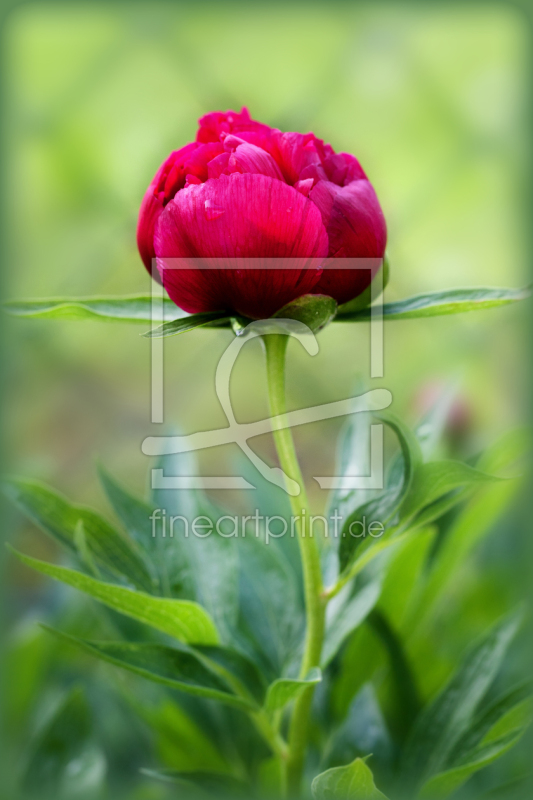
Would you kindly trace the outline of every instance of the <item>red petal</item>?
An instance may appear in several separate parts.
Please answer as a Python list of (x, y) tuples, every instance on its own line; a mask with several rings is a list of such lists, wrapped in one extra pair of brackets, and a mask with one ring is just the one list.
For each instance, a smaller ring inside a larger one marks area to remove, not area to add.
[[(248, 143), (244, 143), (239, 145), (229, 158), (228, 171), (244, 173), (261, 174), (283, 181), (283, 176), (273, 157), (259, 147)], [(224, 142), (226, 146), (227, 138)]]
[[(330, 243), (329, 256), (335, 258), (380, 259), (384, 256), (387, 237), (385, 219), (372, 185), (366, 180), (358, 180), (342, 188), (330, 182), (322, 181), (312, 189), (309, 196), (321, 211), (323, 221), (326, 226)], [(339, 303), (347, 302), (360, 294), (370, 282), (372, 276), (368, 270), (326, 269), (315, 290), (334, 297)]]
[(309, 178), (307, 179), (298, 181), (294, 184), (294, 188), (301, 193), (306, 197), (310, 194), (309, 193), (313, 186), (314, 182), (314, 178)]
[(230, 155), (230, 154), (225, 152), (213, 158), (207, 165), (208, 171), (208, 178), (217, 178), (227, 169)]
[[(235, 173), (179, 192), (161, 215), (155, 238), (158, 263), (167, 291), (176, 304), (190, 312), (227, 309), (255, 318), (271, 316), (278, 309), (295, 298), (312, 290), (320, 275), (310, 259), (318, 259), (326, 255), (328, 247), (326, 232), (316, 206), (291, 187), (282, 182), (263, 175)], [(241, 266), (235, 259), (301, 259), (297, 269), (171, 269), (173, 263), (165, 260), (174, 258), (233, 259), (234, 266)]]
[(199, 129), (195, 140), (202, 143), (211, 142), (219, 142), (221, 139), (221, 134), (252, 130), (268, 132), (273, 129), (268, 126), (251, 119), (248, 109), (243, 107), (240, 113), (234, 111), (220, 112), (212, 112), (202, 117), (199, 121)]

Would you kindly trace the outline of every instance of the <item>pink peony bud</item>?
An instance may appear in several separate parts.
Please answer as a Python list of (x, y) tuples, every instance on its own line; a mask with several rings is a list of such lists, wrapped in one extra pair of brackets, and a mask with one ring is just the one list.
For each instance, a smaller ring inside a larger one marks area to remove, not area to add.
[[(386, 244), (386, 224), (378, 199), (360, 164), (351, 154), (339, 153), (310, 133), (283, 132), (252, 120), (246, 107), (240, 112), (213, 112), (200, 119), (196, 141), (170, 154), (156, 174), (142, 201), (137, 230), (138, 249), (149, 272), (155, 257), (161, 279), (171, 299), (187, 312), (230, 310), (252, 318), (266, 318), (302, 294), (326, 294), (344, 304), (368, 288), (373, 273), (368, 269), (334, 269), (334, 258), (382, 259)], [(205, 259), (207, 263), (227, 266), (211, 269), (171, 269), (172, 259)], [(277, 269), (257, 269), (257, 259), (276, 260)], [(242, 269), (241, 259), (255, 259), (255, 269)]]

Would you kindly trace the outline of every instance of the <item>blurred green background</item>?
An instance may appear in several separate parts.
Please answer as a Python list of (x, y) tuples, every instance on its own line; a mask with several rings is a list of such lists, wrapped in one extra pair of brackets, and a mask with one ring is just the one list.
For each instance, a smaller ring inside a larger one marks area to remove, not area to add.
[[(528, 241), (526, 106), (530, 41), (525, 19), (513, 5), (293, 4), (49, 4), (41, 1), (12, 9), (4, 26), (6, 85), (4, 123), (7, 158), (5, 218), (8, 234), (5, 287), (8, 298), (146, 293), (151, 287), (135, 246), (136, 214), (146, 186), (166, 154), (194, 138), (197, 118), (210, 110), (248, 106), (253, 117), (286, 130), (313, 131), (338, 149), (355, 153), (374, 184), (388, 221), (391, 278), (386, 301), (426, 291), (472, 285), (517, 286), (525, 284)], [(95, 473), (96, 457), (122, 482), (139, 493), (146, 489), (149, 462), (140, 449), (144, 436), (161, 430), (150, 423), (150, 343), (140, 337), (143, 326), (13, 319), (4, 324), (9, 338), (6, 437), (10, 472), (44, 480), (76, 501), (107, 510)], [(385, 331), (385, 377), (369, 380), (369, 331), (366, 325), (333, 325), (320, 335), (320, 354), (312, 360), (296, 345), (290, 349), (289, 400), (291, 408), (350, 397), (358, 376), (393, 392), (393, 410), (413, 422), (432, 386), (458, 380), (472, 421), (465, 447), (471, 453), (523, 419), (526, 382), (521, 308), (507, 308), (463, 316), (389, 323)], [(214, 392), (214, 370), (231, 337), (228, 332), (204, 330), (165, 341), (166, 422), (188, 433), (226, 423)], [(464, 567), (452, 594), (447, 625), (456, 627), (456, 646), (443, 657), (442, 674), (470, 639), (472, 628), (483, 628), (519, 596), (519, 545), (496, 545)], [(339, 420), (306, 426), (295, 434), (316, 510), (326, 501), (311, 476), (332, 474)], [(264, 361), (257, 342), (247, 346), (236, 367), (232, 388), (238, 420), (253, 420), (266, 415)], [(48, 588), (24, 569), (12, 567), (12, 617), (40, 616), (49, 599)], [(20, 548), (39, 557), (54, 558), (54, 549), (29, 523), (15, 517), (12, 537)], [(229, 446), (201, 453), (199, 469), (205, 474), (235, 474), (238, 449)], [(253, 444), (266, 458), (274, 458), (269, 436)], [(469, 610), (458, 622), (452, 611), (471, 596)], [(238, 509), (242, 499), (225, 493), (224, 504)], [(513, 522), (508, 519), (499, 535), (508, 534)]]

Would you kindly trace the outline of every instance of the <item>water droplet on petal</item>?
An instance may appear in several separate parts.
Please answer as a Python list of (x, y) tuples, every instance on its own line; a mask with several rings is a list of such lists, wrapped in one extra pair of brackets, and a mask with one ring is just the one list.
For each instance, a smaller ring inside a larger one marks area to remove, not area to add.
[(218, 207), (213, 204), (211, 200), (206, 200), (204, 204), (204, 209), (206, 220), (211, 221), (217, 219), (225, 213), (225, 209)]

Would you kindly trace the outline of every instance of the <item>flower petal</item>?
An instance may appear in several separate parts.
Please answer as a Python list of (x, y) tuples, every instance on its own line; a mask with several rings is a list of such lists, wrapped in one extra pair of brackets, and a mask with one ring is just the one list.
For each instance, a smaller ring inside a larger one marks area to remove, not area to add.
[(261, 174), (283, 181), (283, 176), (274, 159), (264, 150), (254, 145), (244, 142), (238, 146), (234, 152), (230, 155), (228, 166), (228, 171), (244, 173)]
[[(159, 267), (165, 287), (175, 303), (189, 312), (229, 309), (253, 318), (267, 317), (295, 298), (312, 290), (320, 276), (317, 260), (325, 256), (328, 249), (327, 235), (318, 210), (315, 205), (298, 192), (284, 183), (264, 175), (234, 173), (179, 192), (160, 217), (155, 237), (155, 246)], [(172, 258), (213, 259), (222, 259), (234, 269), (194, 269), (172, 269)], [(280, 260), (278, 269), (237, 269), (245, 258), (251, 259)]]
[[(384, 256), (387, 236), (385, 220), (375, 192), (368, 180), (357, 180), (342, 188), (329, 181), (320, 181), (311, 191), (309, 196), (321, 211), (323, 221), (326, 226), (330, 243), (329, 256), (335, 258), (380, 259)], [(334, 296), (338, 303), (347, 302), (360, 294), (369, 284), (373, 275), (369, 270), (359, 270), (333, 269), (327, 268), (314, 291)]]

